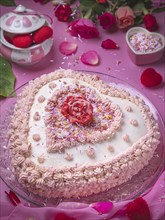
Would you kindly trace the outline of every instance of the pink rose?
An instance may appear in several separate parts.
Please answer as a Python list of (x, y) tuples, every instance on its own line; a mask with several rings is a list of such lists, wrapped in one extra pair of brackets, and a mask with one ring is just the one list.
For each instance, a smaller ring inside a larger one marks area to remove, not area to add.
[(89, 19), (84, 18), (80, 18), (80, 19), (75, 20), (70, 23), (68, 27), (69, 31), (72, 36), (76, 36), (77, 37), (79, 36), (83, 38), (89, 39), (94, 38), (99, 36), (99, 33), (94, 23)]
[(98, 18), (100, 22), (100, 24), (103, 28), (104, 29), (109, 29), (116, 24), (116, 19), (114, 15), (108, 12), (106, 12), (100, 16), (98, 16)]
[(118, 27), (122, 29), (132, 26), (134, 23), (134, 19), (135, 17), (132, 9), (128, 6), (122, 6), (124, 7), (119, 7), (115, 13), (115, 14), (117, 21)]

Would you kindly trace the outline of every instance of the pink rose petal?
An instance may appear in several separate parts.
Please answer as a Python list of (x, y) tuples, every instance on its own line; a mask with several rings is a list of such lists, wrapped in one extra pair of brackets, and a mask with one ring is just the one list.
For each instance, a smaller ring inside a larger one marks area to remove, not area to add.
[(65, 41), (61, 43), (59, 47), (60, 52), (63, 54), (68, 56), (76, 52), (77, 48), (77, 44), (75, 43)]
[(113, 203), (111, 202), (97, 202), (92, 204), (89, 206), (95, 209), (95, 210), (102, 214), (105, 214), (110, 212), (113, 206)]
[(96, 51), (89, 51), (87, 52), (82, 54), (81, 59), (81, 61), (85, 64), (89, 65), (93, 65), (93, 66), (98, 64), (99, 62), (99, 57)]

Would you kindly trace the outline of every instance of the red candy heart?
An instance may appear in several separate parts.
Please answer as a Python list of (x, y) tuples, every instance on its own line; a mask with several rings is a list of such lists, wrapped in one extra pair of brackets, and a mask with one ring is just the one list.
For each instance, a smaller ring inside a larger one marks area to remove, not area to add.
[(31, 35), (29, 34), (25, 34), (21, 35), (17, 35), (12, 38), (12, 42), (14, 46), (21, 48), (26, 48), (28, 47), (32, 44), (33, 40)]
[(34, 33), (33, 40), (33, 42), (37, 44), (42, 42), (49, 38), (53, 35), (53, 31), (52, 28), (51, 28), (48, 26), (44, 26), (42, 27)]
[(159, 85), (162, 81), (162, 76), (158, 73), (152, 68), (146, 68), (148, 69), (144, 70), (141, 76), (141, 82), (144, 86), (149, 87), (153, 87)]

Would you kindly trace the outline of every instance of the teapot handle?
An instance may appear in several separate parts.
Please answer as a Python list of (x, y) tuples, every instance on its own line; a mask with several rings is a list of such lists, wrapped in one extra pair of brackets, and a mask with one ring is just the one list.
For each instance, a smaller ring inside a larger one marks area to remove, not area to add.
[[(50, 21), (51, 26), (53, 23), (53, 19), (47, 14), (42, 14), (46, 17), (45, 18), (49, 23)], [(41, 16), (42, 16), (42, 15), (41, 14)], [(47, 20), (47, 18), (48, 18), (48, 19)], [(49, 21), (48, 20), (49, 18)]]

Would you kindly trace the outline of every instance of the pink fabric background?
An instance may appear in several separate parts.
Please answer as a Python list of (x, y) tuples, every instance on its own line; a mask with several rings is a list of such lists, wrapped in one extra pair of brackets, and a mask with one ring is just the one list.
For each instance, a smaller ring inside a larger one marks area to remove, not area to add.
[[(51, 17), (53, 22), (52, 26), (54, 31), (54, 44), (50, 54), (39, 63), (32, 66), (25, 67), (12, 63), (12, 68), (16, 78), (15, 88), (19, 88), (23, 84), (36, 77), (53, 71), (61, 67), (65, 69), (69, 68), (77, 70), (85, 70), (102, 72), (121, 79), (127, 82), (140, 91), (154, 104), (164, 121), (165, 121), (165, 83), (158, 88), (145, 88), (140, 81), (140, 77), (143, 70), (149, 67), (153, 67), (158, 72), (162, 75), (164, 82), (165, 82), (165, 70), (164, 57), (156, 63), (143, 66), (135, 66), (128, 56), (125, 38), (125, 31), (119, 30), (112, 33), (106, 31), (99, 27), (100, 37), (96, 39), (89, 40), (73, 38), (66, 31), (67, 24), (57, 21), (54, 15), (53, 7), (50, 2), (43, 6), (30, 0), (15, 0), (16, 4), (20, 4), (38, 11)], [(2, 220), (21, 220), (30, 218), (34, 218), (40, 220), (51, 220), (56, 213), (61, 210), (80, 220), (98, 220), (105, 219), (107, 215), (99, 215), (96, 211), (85, 204), (81, 204), (77, 209), (77, 203), (61, 203), (57, 208), (47, 207), (43, 208), (33, 207), (28, 207), (25, 201), (22, 200), (21, 204), (15, 208), (8, 200), (4, 191), (9, 191), (8, 187), (1, 180), (0, 191), (1, 198), (0, 201), (0, 216)], [(152, 215), (152, 220), (163, 220), (165, 217), (165, 170), (155, 183), (144, 197), (148, 204)], [(77, 58), (79, 58), (83, 52), (89, 51), (87, 50), (96, 50), (100, 57), (100, 64), (94, 67), (85, 65), (79, 61), (77, 63)], [(59, 53), (59, 44), (65, 40), (78, 43), (78, 49), (75, 55), (67, 57)], [(116, 42), (121, 47), (117, 50), (104, 50), (101, 46), (101, 41), (110, 38)], [(155, 15), (160, 27), (158, 32), (165, 35), (165, 30), (164, 26), (165, 18), (165, 14), (163, 12)], [(129, 201), (114, 204), (114, 207), (112, 211), (108, 217), (112, 216), (115, 211), (123, 207)], [(13, 9), (12, 7), (1, 7), (1, 15)]]

